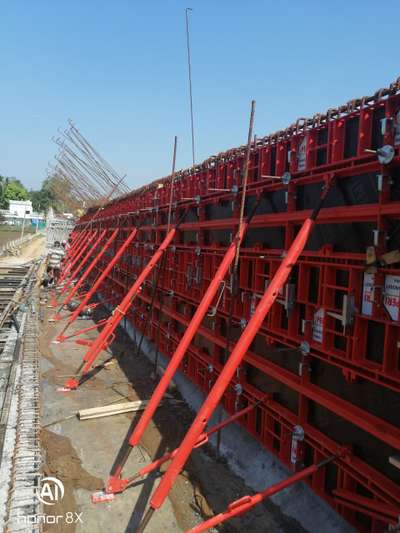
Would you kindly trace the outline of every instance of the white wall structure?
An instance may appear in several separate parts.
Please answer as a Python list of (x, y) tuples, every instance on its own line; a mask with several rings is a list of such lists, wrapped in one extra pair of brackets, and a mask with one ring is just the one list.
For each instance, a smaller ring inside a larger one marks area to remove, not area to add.
[(29, 200), (9, 200), (9, 213), (18, 217), (22, 217), (26, 216), (28, 218), (31, 214), (33, 210), (32, 206), (32, 202)]

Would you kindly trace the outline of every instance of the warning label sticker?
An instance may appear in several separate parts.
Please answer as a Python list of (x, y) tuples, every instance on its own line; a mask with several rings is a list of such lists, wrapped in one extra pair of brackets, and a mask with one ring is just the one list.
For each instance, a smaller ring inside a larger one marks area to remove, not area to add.
[[(398, 321), (400, 317), (400, 276), (390, 275), (386, 275), (385, 278), (383, 296), (383, 303), (390, 316), (393, 321)], [(374, 297), (374, 274), (365, 273), (364, 276), (363, 287), (362, 314), (368, 316), (372, 316)]]
[(305, 136), (300, 143), (298, 147), (297, 158), (297, 171), (301, 171), (305, 170), (306, 166), (306, 159), (307, 137)]
[(372, 315), (373, 304), (374, 298), (374, 274), (364, 273), (363, 288), (362, 309), (361, 311), (363, 315), (370, 316)]
[(385, 285), (383, 303), (393, 321), (399, 321), (400, 290), (400, 276), (390, 275), (385, 276)]
[(319, 308), (314, 314), (313, 321), (313, 340), (317, 342), (322, 343), (323, 341), (323, 335), (325, 310), (323, 308)]

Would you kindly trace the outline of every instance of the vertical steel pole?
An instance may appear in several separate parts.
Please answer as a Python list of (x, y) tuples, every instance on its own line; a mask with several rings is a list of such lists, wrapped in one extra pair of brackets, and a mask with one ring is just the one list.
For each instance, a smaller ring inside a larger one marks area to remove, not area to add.
[(257, 202), (247, 220), (244, 219), (245, 205), (251, 147), (255, 110), (255, 100), (251, 104), (251, 110), (249, 124), (247, 148), (243, 171), (243, 184), (238, 231), (219, 266), (186, 330), (168, 364), (152, 396), (132, 434), (125, 439), (124, 446), (119, 455), (119, 460), (115, 462), (107, 484), (106, 490), (112, 492), (114, 487), (118, 487), (120, 483), (119, 477), (133, 447), (137, 445), (153, 416), (174, 375), (178, 369), (197, 331), (233, 261), (234, 261), (234, 273), (237, 272), (240, 247), (248, 227), (258, 207), (260, 198)]
[(193, 107), (192, 84), (191, 61), (190, 41), (189, 22), (188, 12), (192, 12), (192, 8), (186, 8), (185, 12), (186, 26), (187, 55), (188, 63), (188, 72), (189, 86), (190, 106), (191, 128), (192, 152), (192, 160), (193, 168), (195, 165), (195, 146), (194, 123)]

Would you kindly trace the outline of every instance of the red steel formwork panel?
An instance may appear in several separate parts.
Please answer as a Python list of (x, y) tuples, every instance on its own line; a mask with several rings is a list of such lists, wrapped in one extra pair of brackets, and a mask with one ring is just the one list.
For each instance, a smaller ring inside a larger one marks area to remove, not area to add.
[[(259, 199), (259, 206), (240, 249), (238, 288), (234, 296), (229, 273), (183, 359), (180, 370), (207, 395), (226, 363), (228, 321), (232, 320), (230, 347), (236, 342), (299, 230), (320, 196), (323, 183), (335, 177), (335, 189), (322, 208), (314, 231), (281, 294), (264, 321), (222, 400), (230, 415), (257, 401), (264, 400), (240, 420), (241, 425), (295, 472), (343, 450), (347, 452), (309, 476), (310, 487), (360, 531), (383, 531), (400, 513), (400, 471), (390, 461), (400, 450), (399, 408), (400, 370), (400, 87), (398, 82), (372, 96), (359, 99), (310, 119), (301, 119), (288, 129), (256, 141), (252, 147), (246, 205), (247, 214)], [(246, 148), (242, 147), (212, 157), (200, 165), (177, 174), (173, 194), (173, 222), (188, 212), (166, 254), (166, 261), (158, 265), (124, 317), (150, 338), (167, 358), (173, 354), (238, 228), (242, 172)], [(95, 281), (134, 226), (140, 230), (100, 288), (105, 299), (122, 299), (166, 236), (171, 181), (167, 177), (106, 205), (92, 227), (122, 230), (88, 277), (89, 285)], [(79, 222), (77, 231), (84, 228), (91, 215), (89, 211)], [(394, 147), (394, 157), (384, 158), (386, 145)], [(291, 181), (272, 178), (290, 172)]]

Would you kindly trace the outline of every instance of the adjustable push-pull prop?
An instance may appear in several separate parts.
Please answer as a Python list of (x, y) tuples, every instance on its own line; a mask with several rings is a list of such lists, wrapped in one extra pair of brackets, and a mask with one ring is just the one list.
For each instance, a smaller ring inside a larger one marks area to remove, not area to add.
[(105, 235), (107, 230), (103, 229), (105, 230), (100, 231), (92, 246), (89, 247), (86, 253), (81, 260), (75, 267), (69, 275), (65, 278), (63, 287), (62, 287), (60, 292), (60, 296), (62, 296), (66, 293), (78, 274), (83, 268), (91, 257), (103, 239)]
[(114, 487), (120, 487), (120, 481), (119, 477), (133, 447), (137, 445), (151, 420), (182, 361), (189, 347), (213, 301), (230, 267), (236, 256), (237, 250), (243, 240), (252, 219), (256, 212), (262, 197), (260, 197), (256, 203), (252, 211), (240, 227), (236, 235), (231, 244), (228, 248), (216, 272), (214, 277), (211, 281), (182, 337), (146, 407), (139, 421), (134, 430), (129, 432), (124, 442), (123, 447), (119, 455), (120, 459), (114, 466), (110, 474), (109, 480), (107, 484), (106, 490), (110, 492), (114, 492)]
[[(178, 448), (176, 449), (163, 455), (163, 456), (144, 466), (137, 472), (128, 478), (124, 479), (110, 480), (105, 491), (96, 492), (92, 496), (92, 502), (95, 503), (107, 502), (113, 500), (115, 493), (120, 493), (133, 484), (138, 478), (142, 478), (146, 475), (160, 468), (165, 463), (171, 460), (176, 455)], [(249, 405), (221, 422), (211, 427), (208, 431), (201, 435), (195, 447), (198, 448), (209, 442), (209, 438), (215, 433), (234, 422), (248, 413), (264, 402), (267, 396), (264, 396), (263, 398), (254, 403)]]
[(120, 303), (115, 309), (97, 338), (84, 356), (82, 363), (73, 377), (67, 380), (64, 386), (64, 390), (72, 390), (77, 388), (90, 369), (100, 352), (108, 347), (112, 340), (116, 329), (120, 322), (126, 314), (135, 298), (141, 289), (143, 283), (157, 264), (167, 249), (174, 237), (179, 226), (183, 221), (186, 215), (186, 211), (176, 225), (169, 231), (161, 244), (132, 286)]
[[(68, 304), (83, 284), (107, 250), (111, 245), (115, 239), (119, 231), (118, 227), (111, 234), (99, 252), (94, 257), (85, 271), (74, 286), (72, 287), (57, 311), (55, 316), (55, 320), (59, 320), (61, 318), (60, 314), (63, 308), (68, 305)], [(94, 251), (96, 248), (94, 246)]]
[(226, 510), (199, 524), (185, 533), (198, 533), (206, 531), (226, 521), (243, 514), (250, 510), (250, 509), (264, 500), (296, 483), (305, 479), (313, 474), (334, 460), (337, 456), (331, 456), (316, 464), (314, 464), (296, 473), (281, 481), (274, 484), (263, 491), (253, 495), (247, 495), (229, 504)]
[(135, 238), (138, 232), (136, 227), (129, 235), (117, 252), (108, 264), (87, 293), (73, 313), (72, 313), (65, 326), (58, 336), (57, 336), (55, 341), (62, 342), (66, 339), (65, 334), (68, 328), (72, 325), (101, 285), (121, 258), (130, 244)]
[(279, 291), (283, 287), (305, 246), (315, 224), (316, 219), (331, 186), (333, 180), (329, 179), (322, 191), (320, 201), (309, 217), (304, 222), (282, 262), (261, 299), (255, 311), (227, 360), (223, 368), (180, 446), (177, 453), (168, 467), (150, 501), (150, 507), (136, 533), (143, 533), (154, 512), (161, 507), (168, 495), (177, 477), (180, 473), (200, 436), (204, 431), (209, 420), (235, 374), (236, 370), (241, 363), (273, 304), (279, 295)]
[(76, 252), (69, 263), (65, 265), (63, 270), (61, 273), (60, 278), (58, 282), (59, 287), (64, 281), (83, 255), (96, 235), (97, 233), (97, 229), (87, 234), (87, 240), (83, 239), (81, 243)]
[(236, 271), (240, 247), (251, 221), (255, 214), (263, 196), (259, 196), (253, 208), (248, 216), (244, 217), (249, 164), (255, 108), (255, 101), (253, 101), (251, 108), (246, 156), (244, 163), (243, 187), (240, 208), (239, 226), (235, 237), (226, 252), (216, 272), (198, 306), (164, 372), (159, 383), (153, 393), (151, 398), (134, 430), (130, 429), (115, 463), (112, 469), (106, 487), (107, 492), (119, 491), (121, 484), (120, 476), (133, 447), (137, 445), (151, 420), (163, 397), (169, 385), (180, 365), (190, 345), (222, 284), (229, 269), (233, 263)]

